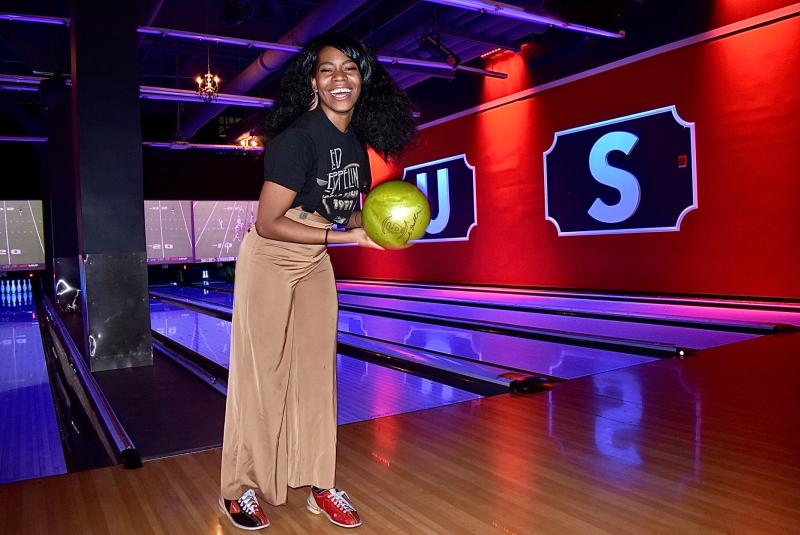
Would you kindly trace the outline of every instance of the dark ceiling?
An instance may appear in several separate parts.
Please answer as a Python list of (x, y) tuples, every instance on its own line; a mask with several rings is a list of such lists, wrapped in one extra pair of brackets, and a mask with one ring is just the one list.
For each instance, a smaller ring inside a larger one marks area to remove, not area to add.
[[(701, 14), (708, 2), (637, 0), (561, 0), (505, 1), (530, 11), (613, 32), (626, 31), (624, 40), (599, 37), (423, 1), (391, 0), (204, 0), (139, 0), (139, 25), (275, 42), (293, 42), (292, 33), (324, 10), (328, 15), (317, 18), (314, 33), (330, 30), (343, 31), (361, 38), (381, 55), (446, 62), (456, 60), (462, 65), (483, 68), (490, 66), (480, 56), (498, 47), (519, 51), (524, 43), (536, 44), (523, 52), (539, 83), (570, 74), (705, 30)], [(227, 85), (241, 81), (243, 71), (261, 56), (262, 50), (189, 41), (149, 35), (141, 36), (139, 74), (142, 85), (194, 89), (194, 78), (205, 71), (209, 57), (212, 70), (222, 78), (222, 93)], [(243, 132), (261, 129), (265, 109), (213, 106), (201, 103), (142, 101), (143, 139), (167, 141), (180, 137), (203, 142), (230, 142)], [(0, 21), (0, 74), (48, 76), (56, 72), (69, 74), (69, 30), (64, 27)], [(425, 122), (478, 104), (483, 76), (459, 71), (434, 71), (388, 66), (394, 78), (409, 94)], [(0, 125), (12, 125), (0, 134), (40, 135), (37, 94), (0, 90)], [(44, 0), (34, 3), (23, 1), (0, 1), (0, 12), (70, 17), (70, 0)], [(276, 67), (242, 93), (253, 96), (275, 97), (281, 70)], [(279, 68), (289, 54), (271, 53)]]

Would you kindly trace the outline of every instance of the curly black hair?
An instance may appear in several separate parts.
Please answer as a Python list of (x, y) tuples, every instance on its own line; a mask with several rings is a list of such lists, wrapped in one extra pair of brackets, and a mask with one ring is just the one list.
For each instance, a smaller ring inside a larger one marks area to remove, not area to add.
[(399, 156), (409, 144), (415, 132), (416, 125), (412, 113), (411, 103), (404, 91), (400, 89), (371, 51), (358, 39), (340, 33), (327, 33), (316, 38), (291, 60), (281, 80), (281, 92), (268, 116), (267, 130), (272, 136), (280, 133), (307, 110), (314, 96), (311, 84), (319, 53), (326, 46), (335, 47), (351, 59), (358, 65), (362, 80), (361, 94), (355, 106), (350, 126), (358, 139), (386, 157)]

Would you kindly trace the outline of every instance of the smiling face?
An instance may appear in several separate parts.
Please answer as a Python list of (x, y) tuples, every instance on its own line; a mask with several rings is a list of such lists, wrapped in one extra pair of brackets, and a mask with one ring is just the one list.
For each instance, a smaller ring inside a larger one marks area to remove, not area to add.
[(361, 75), (357, 63), (335, 47), (327, 46), (320, 50), (311, 82), (313, 89), (318, 92), (319, 104), (330, 120), (343, 130), (347, 128), (352, 117), (353, 111), (361, 91), (362, 81)]

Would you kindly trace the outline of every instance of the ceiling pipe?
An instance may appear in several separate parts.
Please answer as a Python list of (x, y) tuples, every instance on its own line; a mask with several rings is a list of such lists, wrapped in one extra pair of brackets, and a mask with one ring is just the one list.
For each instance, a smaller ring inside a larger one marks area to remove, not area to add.
[(174, 150), (185, 150), (189, 149), (206, 150), (219, 150), (248, 153), (259, 152), (263, 152), (264, 148), (261, 146), (252, 147), (250, 146), (244, 147), (240, 145), (214, 144), (208, 144), (181, 142), (143, 142), (142, 145), (157, 148), (164, 148)]
[(148, 35), (181, 39), (199, 42), (205, 42), (250, 48), (261, 50), (274, 50), (293, 53), (300, 51), (302, 47), (294, 45), (254, 40), (232, 37), (164, 28), (148, 26), (137, 27), (137, 32), (144, 35)]
[(504, 17), (522, 21), (551, 26), (570, 31), (612, 38), (624, 38), (624, 31), (613, 32), (565, 21), (554, 17), (532, 13), (520, 7), (490, 0), (422, 0), (427, 2), (474, 11), (482, 13)]
[[(259, 152), (263, 152), (264, 148), (262, 146), (250, 147), (244, 147), (240, 145), (210, 144), (205, 144), (181, 142), (162, 142), (144, 141), (141, 145), (157, 148), (165, 148), (173, 150), (185, 150), (189, 149), (212, 150), (236, 151), (246, 153)], [(25, 143), (48, 143), (48, 137), (32, 136), (0, 136), (0, 142)]]
[[(155, 100), (206, 103), (206, 101), (193, 90), (188, 90), (151, 86), (140, 86), (140, 98), (147, 100)], [(274, 99), (270, 99), (243, 95), (220, 93), (212, 103), (255, 108), (271, 107), (274, 103)], [(46, 78), (42, 77), (0, 74), (0, 89), (22, 91), (38, 91), (38, 84)], [(71, 86), (71, 80), (67, 78), (64, 83)]]
[(47, 142), (48, 138), (47, 137), (25, 136), (0, 136), (0, 142), (9, 142), (32, 143), (43, 143)]
[(70, 18), (44, 16), (21, 14), (16, 14), (4, 12), (0, 12), (0, 20), (3, 20), (15, 22), (24, 22), (44, 24), (52, 25), (69, 26), (70, 22)]
[(37, 76), (19, 75), (14, 75), (0, 74), (0, 82), (21, 84), (38, 85), (41, 81), (47, 79), (44, 77)]
[[(207, 103), (195, 90), (187, 90), (149, 86), (140, 86), (140, 97), (145, 100), (158, 100)], [(246, 107), (263, 108), (272, 106), (275, 103), (273, 99), (264, 98), (224, 93), (220, 93), (210, 103)]]
[(0, 83), (0, 90), (8, 91), (27, 92), (37, 92), (38, 88), (34, 86), (26, 85), (20, 85), (6, 84)]

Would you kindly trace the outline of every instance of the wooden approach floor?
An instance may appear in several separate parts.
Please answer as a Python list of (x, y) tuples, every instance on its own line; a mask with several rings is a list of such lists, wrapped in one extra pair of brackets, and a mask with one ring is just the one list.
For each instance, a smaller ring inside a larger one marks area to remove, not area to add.
[[(535, 533), (800, 533), (800, 333), (764, 337), (702, 353), (686, 361), (671, 360), (637, 366), (560, 384), (550, 393), (522, 397), (502, 396), (340, 427), (338, 484), (349, 491), (365, 520), (356, 533), (530, 534)], [(142, 469), (130, 471), (115, 467), (0, 486), (0, 534), (225, 534), (244, 533), (231, 527), (216, 507), (220, 450), (215, 450), (149, 462)], [(306, 490), (294, 490), (286, 506), (266, 508), (273, 525), (261, 533), (344, 533), (303, 508)]]

